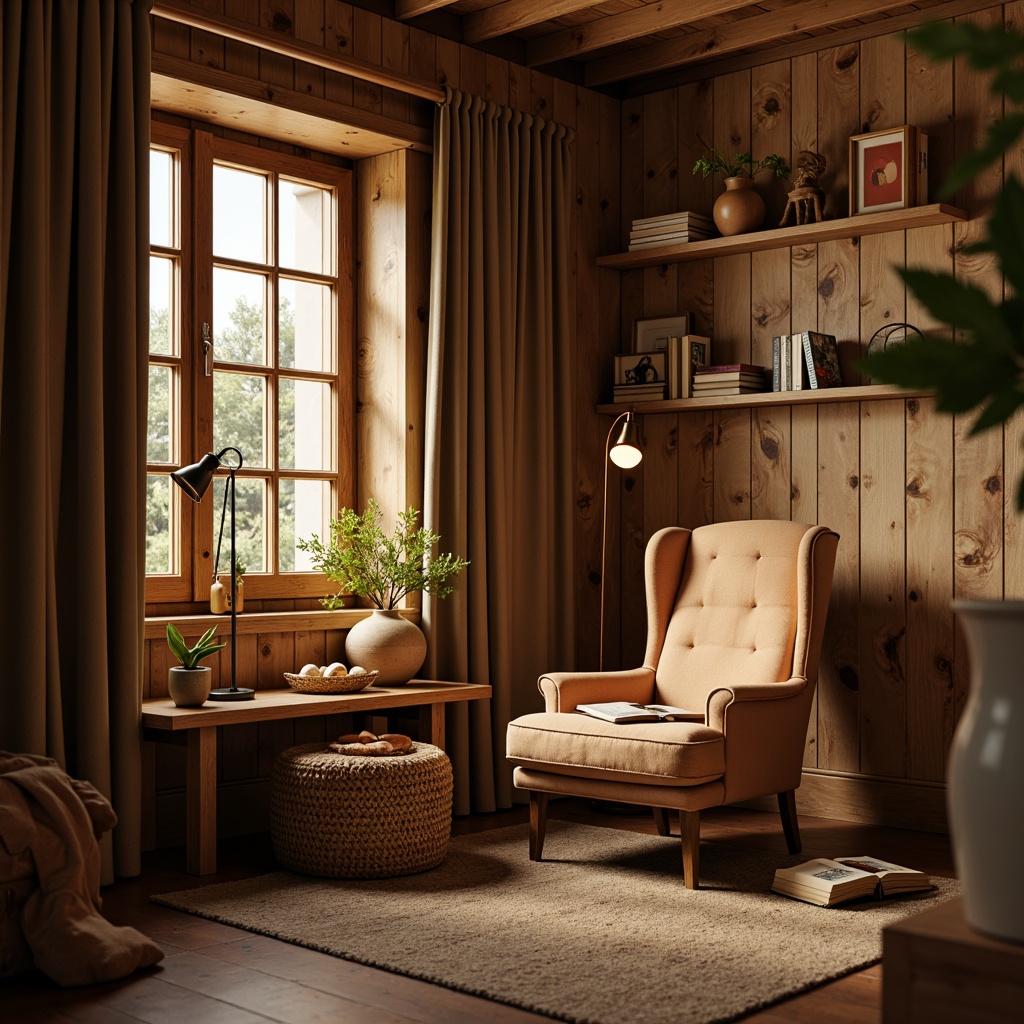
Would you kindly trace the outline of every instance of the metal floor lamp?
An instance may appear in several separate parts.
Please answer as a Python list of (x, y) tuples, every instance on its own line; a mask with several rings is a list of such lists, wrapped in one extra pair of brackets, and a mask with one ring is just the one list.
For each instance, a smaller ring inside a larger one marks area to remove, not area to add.
[[(606, 543), (608, 497), (608, 461), (623, 469), (633, 468), (641, 462), (643, 457), (638, 430), (634, 413), (630, 411), (621, 414), (614, 420), (608, 433), (605, 452), (601, 564), (600, 607), (599, 671), (603, 671), (604, 609), (605, 585)], [(616, 428), (621, 421), (622, 425), (616, 434)]]

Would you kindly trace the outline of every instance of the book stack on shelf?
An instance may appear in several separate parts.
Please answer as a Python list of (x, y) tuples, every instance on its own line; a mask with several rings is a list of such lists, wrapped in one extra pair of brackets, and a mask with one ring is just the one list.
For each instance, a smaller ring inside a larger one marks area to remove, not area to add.
[(697, 368), (694, 372), (693, 397), (708, 397), (762, 392), (768, 390), (768, 371), (764, 367), (743, 363), (716, 365)]
[(783, 391), (830, 388), (842, 386), (842, 382), (835, 336), (814, 331), (806, 331), (795, 334), (778, 336), (772, 338), (772, 391)]
[(633, 251), (707, 239), (715, 236), (717, 232), (713, 222), (709, 217), (689, 211), (683, 211), (678, 213), (634, 220), (630, 234), (629, 250)]
[(666, 385), (663, 380), (661, 383), (645, 384), (631, 384), (615, 385), (613, 393), (613, 399), (616, 404), (625, 403), (634, 404), (661, 400), (666, 398)]

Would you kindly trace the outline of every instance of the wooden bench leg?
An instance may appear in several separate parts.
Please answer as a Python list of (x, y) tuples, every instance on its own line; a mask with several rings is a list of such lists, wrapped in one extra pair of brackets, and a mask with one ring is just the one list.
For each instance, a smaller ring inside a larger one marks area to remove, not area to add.
[(778, 801), (781, 821), (789, 852), (793, 854), (799, 853), (802, 847), (795, 802), (795, 789), (778, 793)]
[(548, 793), (530, 791), (530, 830), (529, 855), (531, 860), (539, 862), (542, 858), (542, 851), (544, 842), (548, 799)]
[(699, 889), (699, 848), (700, 812), (680, 810), (680, 827), (684, 880), (685, 887), (689, 889)]
[(217, 732), (215, 726), (187, 730), (188, 740), (186, 758), (186, 868), (189, 873), (201, 875), (216, 873), (217, 856), (217, 815), (216, 811), (217, 785)]
[(657, 831), (660, 836), (670, 836), (670, 830), (668, 816), (668, 809), (661, 807), (653, 807), (652, 810)]

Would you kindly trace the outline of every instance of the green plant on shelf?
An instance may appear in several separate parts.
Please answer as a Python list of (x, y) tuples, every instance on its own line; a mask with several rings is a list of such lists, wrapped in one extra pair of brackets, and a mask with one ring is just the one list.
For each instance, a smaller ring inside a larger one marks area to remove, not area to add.
[(692, 171), (693, 175), (699, 173), (705, 178), (712, 174), (722, 178), (739, 177), (754, 177), (763, 170), (771, 171), (777, 177), (787, 177), (791, 170), (782, 157), (776, 154), (769, 154), (757, 160), (749, 153), (736, 153), (730, 158), (721, 154), (713, 147), (709, 147), (710, 155), (698, 157)]
[(172, 623), (168, 623), (166, 629), (167, 643), (171, 651), (185, 669), (195, 669), (200, 661), (226, 646), (224, 643), (216, 644), (211, 641), (217, 627), (213, 626), (203, 634), (194, 646), (189, 648), (181, 634)]

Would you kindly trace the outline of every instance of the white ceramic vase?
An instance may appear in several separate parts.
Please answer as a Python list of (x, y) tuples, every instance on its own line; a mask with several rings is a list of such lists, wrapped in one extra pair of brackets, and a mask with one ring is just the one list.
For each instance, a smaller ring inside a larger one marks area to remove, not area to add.
[(1021, 869), (1021, 852), (1024, 847), (1024, 673), (1021, 666), (1021, 649), (1024, 638), (1024, 601), (956, 601), (952, 604), (966, 635), (971, 667), (971, 684), (966, 706), (954, 734), (948, 769), (947, 796), (955, 865), (963, 887), (965, 918), (974, 928), (991, 936), (1024, 943), (1024, 873)]
[(207, 700), (211, 691), (212, 671), (208, 665), (189, 669), (177, 665), (168, 669), (168, 692), (175, 705), (182, 707), (200, 706)]
[(350, 629), (345, 642), (345, 650), (349, 665), (358, 665), (369, 671), (378, 670), (376, 685), (402, 685), (414, 677), (425, 660), (427, 648), (425, 636), (416, 624), (402, 617), (398, 611), (375, 609), (371, 615), (361, 620)]

